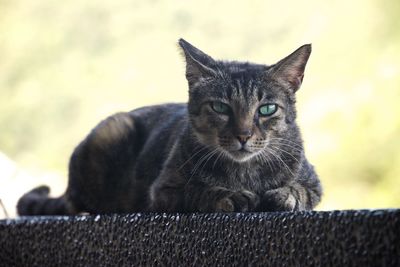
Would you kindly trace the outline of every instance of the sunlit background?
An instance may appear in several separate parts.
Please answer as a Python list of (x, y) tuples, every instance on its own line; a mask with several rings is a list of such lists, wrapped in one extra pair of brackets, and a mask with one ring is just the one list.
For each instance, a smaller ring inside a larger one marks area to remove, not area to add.
[[(272, 64), (305, 43), (313, 43), (313, 52), (307, 67), (304, 83), (298, 94), (298, 119), (304, 136), (306, 153), (320, 175), (325, 193), (318, 210), (400, 207), (400, 33), (400, 0), (280, 1), (136, 1), (132, 0), (62, 1), (43, 0), (39, 1), (0, 0), (0, 197), (10, 217), (15, 215), (15, 204), (19, 196), (33, 187), (43, 183), (51, 185), (54, 195), (62, 194), (66, 186), (68, 158), (74, 148), (102, 118), (119, 111), (126, 111), (145, 105), (166, 102), (181, 102), (187, 100), (187, 86), (184, 74), (184, 62), (179, 53), (176, 42), (181, 36), (215, 58), (243, 60)], [(0, 206), (0, 218), (5, 217), (5, 212)]]

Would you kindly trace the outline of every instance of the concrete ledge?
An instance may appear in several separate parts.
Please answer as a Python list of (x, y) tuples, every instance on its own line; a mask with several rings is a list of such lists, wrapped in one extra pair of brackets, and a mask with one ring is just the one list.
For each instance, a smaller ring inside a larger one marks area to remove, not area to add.
[(16, 219), (0, 221), (0, 266), (186, 266), (369, 266), (400, 266), (400, 210), (359, 210), (355, 211), (260, 213), (209, 214), (144, 214), (59, 217), (23, 217)]

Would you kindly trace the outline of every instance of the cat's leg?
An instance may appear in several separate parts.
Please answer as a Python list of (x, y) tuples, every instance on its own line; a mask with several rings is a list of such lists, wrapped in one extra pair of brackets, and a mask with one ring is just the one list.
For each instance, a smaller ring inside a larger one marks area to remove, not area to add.
[[(174, 166), (174, 164), (167, 165), (162, 171), (158, 178), (154, 181), (150, 188), (149, 193), (149, 205), (148, 210), (154, 212), (184, 212), (184, 187), (186, 182), (184, 178)], [(173, 160), (172, 159), (168, 159), (169, 163)], [(172, 151), (170, 155), (174, 153)]]
[(196, 182), (192, 181), (187, 184), (181, 175), (177, 175), (160, 178), (152, 187), (151, 192), (151, 206), (150, 210), (157, 212), (241, 212), (254, 211), (258, 204), (259, 200), (258, 196), (256, 194), (246, 190), (233, 191), (223, 187), (217, 186), (211, 186), (201, 182)]
[(139, 185), (133, 184), (133, 175), (135, 160), (142, 144), (138, 138), (138, 129), (132, 114), (123, 112), (113, 115), (100, 122), (82, 142), (75, 150), (71, 156), (69, 168), (69, 182), (66, 194), (67, 198), (78, 212), (102, 213), (119, 212), (128, 212), (140, 210), (138, 206), (140, 196), (132, 192), (133, 187), (139, 187)]
[(314, 177), (309, 177), (309, 179), (300, 180), (296, 180), (291, 182), (287, 185), (276, 189), (266, 191), (262, 197), (259, 206), (256, 210), (263, 211), (288, 211), (311, 210), (320, 202), (322, 191), (319, 181)]
[(254, 211), (259, 202), (258, 196), (254, 193), (247, 190), (241, 190), (235, 191), (219, 186), (211, 186), (201, 182), (192, 182), (185, 187), (185, 202), (186, 206), (189, 211), (210, 212), (245, 212)]
[(254, 211), (258, 204), (259, 198), (256, 194), (247, 190), (233, 190), (220, 186), (216, 186), (205, 182), (199, 177), (192, 177), (191, 169), (186, 170), (179, 167), (185, 164), (187, 160), (181, 158), (181, 149), (182, 145), (177, 143), (173, 146), (165, 165), (158, 178), (153, 183), (151, 187), (149, 196), (150, 202), (149, 210), (156, 212), (241, 212)]

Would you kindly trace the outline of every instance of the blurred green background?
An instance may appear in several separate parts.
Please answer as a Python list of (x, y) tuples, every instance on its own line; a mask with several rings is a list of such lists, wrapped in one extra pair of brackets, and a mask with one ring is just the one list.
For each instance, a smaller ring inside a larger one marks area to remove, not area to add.
[(386, 208), (400, 206), (400, 21), (400, 0), (308, 1), (134, 1), (130, 0), (64, 1), (43, 0), (39, 1), (0, 0), (0, 196), (10, 216), (14, 215), (14, 203), (21, 194), (37, 184), (48, 183), (58, 195), (65, 189), (69, 156), (73, 149), (100, 120), (113, 113), (155, 103), (187, 101), (187, 86), (184, 74), (184, 62), (179, 53), (176, 42), (181, 36), (215, 58), (243, 60), (272, 64), (305, 43), (313, 43), (313, 49), (303, 85), (298, 94), (298, 119), (305, 139), (306, 153), (320, 175), (325, 191), (324, 198), (318, 209)]

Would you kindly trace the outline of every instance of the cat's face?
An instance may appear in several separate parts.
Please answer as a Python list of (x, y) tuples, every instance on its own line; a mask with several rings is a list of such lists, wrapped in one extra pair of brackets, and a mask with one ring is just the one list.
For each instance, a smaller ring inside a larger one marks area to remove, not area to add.
[(294, 115), (286, 113), (293, 111), (286, 96), (277, 85), (269, 84), (259, 79), (255, 80), (251, 80), (247, 83), (242, 80), (220, 80), (216, 79), (205, 82), (194, 91), (190, 95), (189, 107), (191, 116), (191, 121), (197, 137), (202, 143), (211, 147), (219, 149), (225, 152), (224, 154), (236, 161), (245, 161), (251, 158), (265, 150), (267, 146), (273, 144), (273, 140), (283, 135), (288, 129), (286, 118)]
[[(184, 41), (179, 42), (184, 50), (187, 63), (187, 70), (186, 75), (189, 82), (189, 109), (190, 119), (197, 139), (203, 144), (237, 162), (244, 162), (256, 157), (265, 157), (268, 152), (279, 148), (280, 141), (288, 138), (295, 127), (295, 101), (294, 94), (301, 84), (305, 65), (310, 52), (310, 47), (306, 45), (307, 51), (301, 48), (288, 57), (274, 65), (269, 67), (262, 65), (246, 63), (216, 61)], [(302, 61), (301, 65), (298, 61)]]

